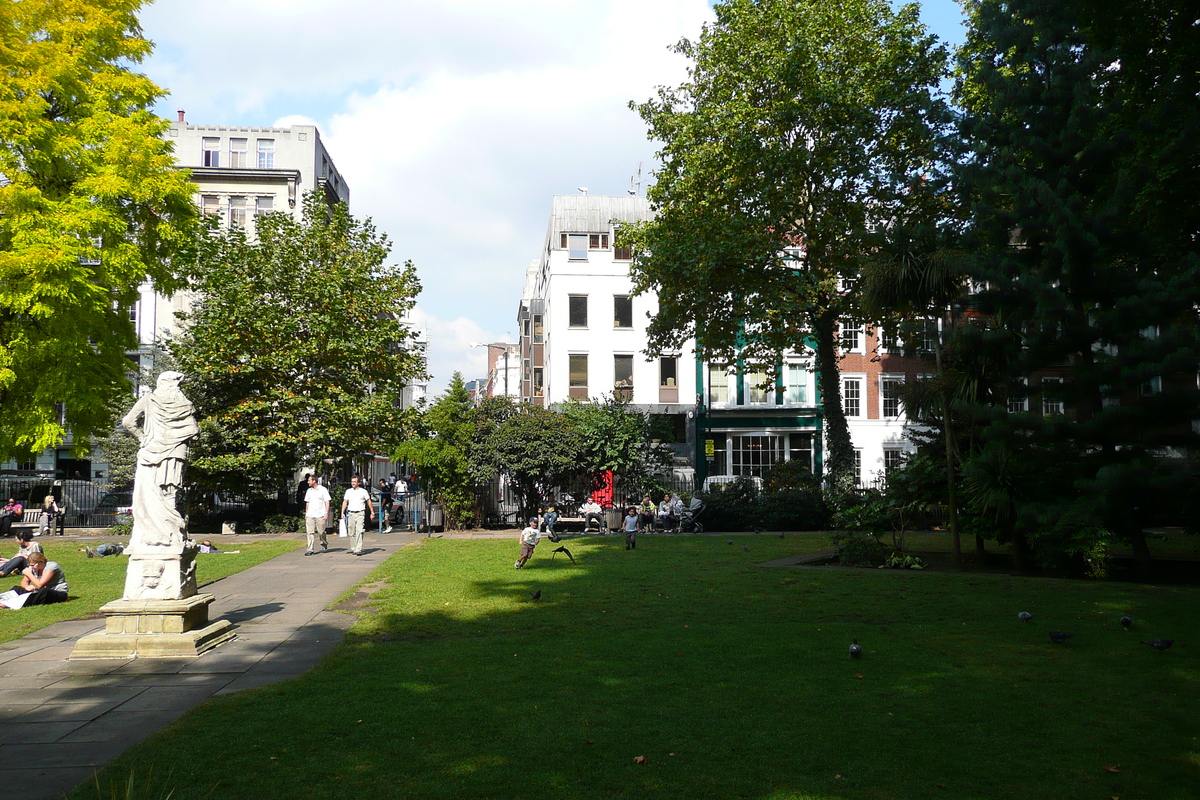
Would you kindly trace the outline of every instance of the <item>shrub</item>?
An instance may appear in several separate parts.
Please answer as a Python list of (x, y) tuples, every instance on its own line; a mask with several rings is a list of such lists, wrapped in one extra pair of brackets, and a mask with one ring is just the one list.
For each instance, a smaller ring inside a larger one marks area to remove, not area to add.
[(871, 533), (862, 531), (846, 531), (834, 535), (831, 540), (839, 549), (838, 556), (840, 564), (851, 566), (878, 566), (886, 563), (887, 555), (887, 549), (879, 539)]
[(273, 534), (288, 533), (303, 530), (303, 521), (300, 517), (277, 514), (247, 525), (247, 532)]
[(814, 488), (787, 488), (769, 493), (764, 493), (760, 500), (760, 511), (761, 527), (766, 530), (777, 531), (792, 531), (823, 530), (828, 527), (830, 515), (821, 492)]

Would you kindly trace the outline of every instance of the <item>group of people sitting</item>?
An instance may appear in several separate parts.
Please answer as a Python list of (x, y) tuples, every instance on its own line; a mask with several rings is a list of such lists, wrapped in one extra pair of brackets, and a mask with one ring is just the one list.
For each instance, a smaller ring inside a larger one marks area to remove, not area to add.
[(641, 532), (654, 531), (656, 522), (663, 532), (673, 532), (678, 529), (682, 516), (683, 508), (682, 501), (678, 496), (668, 493), (663, 496), (662, 501), (656, 505), (649, 495), (644, 496), (641, 504), (637, 507)]
[[(41, 508), (34, 511), (40, 511), (40, 522), (39, 527), (35, 535), (39, 535), (47, 532), (63, 534), (61, 523), (65, 516), (65, 510), (62, 504), (51, 493), (44, 498)], [(23, 521), (25, 509), (20, 501), (10, 497), (5, 505), (0, 508), (0, 537), (6, 537), (10, 532), (14, 523)]]
[(33, 531), (23, 530), (18, 533), (19, 550), (15, 556), (0, 563), (0, 577), (8, 577), (19, 571), (22, 578), (17, 585), (0, 594), (0, 609), (18, 609), (23, 607), (63, 602), (68, 599), (68, 584), (61, 566), (56, 562), (47, 560), (40, 544), (33, 540)]

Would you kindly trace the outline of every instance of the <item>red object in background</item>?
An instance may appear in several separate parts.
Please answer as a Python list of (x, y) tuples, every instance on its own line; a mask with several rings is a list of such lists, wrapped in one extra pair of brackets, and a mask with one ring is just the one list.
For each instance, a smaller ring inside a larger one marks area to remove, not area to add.
[(602, 487), (592, 492), (592, 500), (603, 508), (609, 508), (613, 506), (614, 484), (614, 476), (612, 470), (607, 470), (598, 474)]

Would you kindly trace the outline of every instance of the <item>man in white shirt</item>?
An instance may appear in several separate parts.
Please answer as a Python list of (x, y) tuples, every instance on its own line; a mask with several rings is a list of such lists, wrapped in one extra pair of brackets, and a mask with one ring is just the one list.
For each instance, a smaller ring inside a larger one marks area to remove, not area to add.
[(307, 545), (306, 556), (314, 554), (318, 537), (323, 551), (328, 550), (326, 528), (330, 513), (331, 497), (327, 489), (319, 484), (318, 480), (315, 476), (309, 475), (308, 480), (309, 487), (305, 495), (306, 513), (305, 517), (307, 537)]
[(341, 510), (343, 515), (346, 519), (348, 536), (352, 537), (352, 554), (358, 556), (362, 555), (364, 527), (368, 512), (372, 517), (374, 513), (369, 492), (360, 486), (360, 478), (356, 475), (351, 478), (351, 488), (345, 492)]
[(591, 522), (595, 521), (598, 532), (603, 533), (604, 529), (604, 525), (601, 506), (593, 499), (588, 499), (581, 507), (581, 513), (584, 520), (584, 532), (590, 529)]

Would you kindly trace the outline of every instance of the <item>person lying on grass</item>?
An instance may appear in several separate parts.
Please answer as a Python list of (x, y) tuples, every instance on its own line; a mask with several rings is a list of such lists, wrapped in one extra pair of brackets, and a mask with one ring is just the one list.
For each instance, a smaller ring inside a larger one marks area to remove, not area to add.
[(29, 557), (34, 553), (42, 553), (41, 544), (33, 541), (34, 533), (30, 530), (21, 530), (17, 535), (19, 550), (14, 557), (0, 563), (0, 577), (6, 577), (14, 573), (19, 573), (27, 567)]
[(49, 604), (63, 602), (68, 599), (68, 585), (62, 569), (56, 562), (48, 561), (41, 552), (30, 555), (29, 566), (24, 570), (21, 584), (0, 596), (0, 609)]
[(79, 552), (85, 552), (88, 558), (101, 558), (112, 555), (120, 555), (124, 550), (124, 545), (117, 543), (103, 543), (94, 548), (87, 546), (78, 549)]

